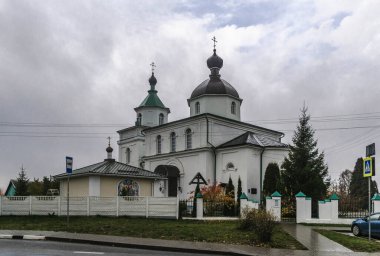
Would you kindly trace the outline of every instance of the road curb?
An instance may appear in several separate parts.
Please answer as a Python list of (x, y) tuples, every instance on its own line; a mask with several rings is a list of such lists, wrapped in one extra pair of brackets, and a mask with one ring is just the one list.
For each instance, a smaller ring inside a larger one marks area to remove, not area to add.
[(46, 236), (32, 235), (16, 235), (4, 234), (0, 234), (0, 239), (11, 239), (28, 240), (46, 240), (45, 237)]
[(94, 240), (82, 239), (70, 238), (54, 237), (46, 236), (44, 240), (51, 241), (63, 242), (78, 243), (82, 243), (98, 245), (109, 246), (138, 249), (153, 250), (179, 252), (197, 253), (208, 254), (230, 255), (237, 256), (242, 256), (253, 255), (248, 253), (242, 253), (230, 251), (220, 251), (203, 249), (187, 248), (167, 246), (150, 245), (144, 244), (129, 243), (115, 242), (102, 241)]

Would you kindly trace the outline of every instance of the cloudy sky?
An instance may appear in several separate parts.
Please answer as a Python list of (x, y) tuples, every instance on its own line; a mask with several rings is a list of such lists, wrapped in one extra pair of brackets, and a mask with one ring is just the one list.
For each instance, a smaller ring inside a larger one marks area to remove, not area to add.
[(207, 78), (209, 73), (205, 61), (212, 53), (212, 36), (217, 36), (217, 53), (225, 60), (221, 76), (233, 85), (243, 99), (241, 120), (285, 132), (284, 142), (290, 142), (303, 102), (308, 106), (320, 150), (324, 150), (332, 178), (345, 169), (352, 169), (357, 158), (364, 155), (366, 145), (375, 142), (380, 145), (380, 1), (267, 1), (263, 0), (241, 1), (100, 1), (70, 0), (44, 1), (0, 0), (0, 188), (4, 189), (11, 178), (16, 178), (22, 164), (29, 178), (53, 175), (64, 172), (66, 155), (74, 156), (74, 168), (101, 161), (105, 158), (106, 137), (111, 136), (116, 153), (117, 130), (132, 125), (135, 119), (134, 109), (147, 94), (151, 61), (156, 63), (157, 90), (164, 104), (171, 109), (170, 121), (190, 116), (186, 100), (197, 85)]

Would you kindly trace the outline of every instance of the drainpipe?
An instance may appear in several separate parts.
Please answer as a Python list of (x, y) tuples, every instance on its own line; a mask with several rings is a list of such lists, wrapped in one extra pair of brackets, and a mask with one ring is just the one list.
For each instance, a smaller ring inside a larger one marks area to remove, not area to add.
[(260, 201), (262, 205), (263, 202), (263, 198), (262, 183), (263, 166), (263, 154), (265, 150), (265, 147), (263, 147), (263, 148), (260, 155)]
[(209, 120), (207, 116), (208, 115), (206, 115), (207, 129), (206, 138), (207, 136), (207, 144), (210, 145), (211, 145), (211, 147), (214, 157), (214, 184), (216, 184), (216, 148), (213, 144), (209, 142)]

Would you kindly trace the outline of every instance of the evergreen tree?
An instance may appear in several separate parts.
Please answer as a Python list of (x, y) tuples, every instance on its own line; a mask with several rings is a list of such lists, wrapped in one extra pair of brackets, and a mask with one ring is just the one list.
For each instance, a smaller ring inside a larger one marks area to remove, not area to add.
[(18, 175), (16, 182), (16, 191), (15, 195), (18, 196), (27, 196), (29, 195), (28, 190), (28, 186), (29, 180), (26, 175), (25, 169), (22, 166), (21, 171)]
[(231, 176), (229, 178), (228, 184), (227, 184), (225, 192), (226, 196), (230, 197), (234, 199), (235, 197), (235, 192), (234, 190), (235, 188), (232, 181)]
[(43, 195), (47, 195), (48, 190), (51, 188), (51, 182), (49, 178), (45, 176), (44, 175), (42, 182), (42, 193)]
[(237, 194), (237, 198), (238, 204), (240, 207), (240, 197), (242, 194), (242, 188), (241, 179), (239, 175), (238, 181)]
[(281, 186), (281, 182), (280, 171), (279, 167), (277, 163), (269, 163), (267, 167), (265, 172), (264, 179), (263, 190), (264, 196), (270, 196), (273, 192), (278, 191), (282, 191)]
[(290, 145), (290, 151), (288, 157), (286, 157), (282, 166), (282, 176), (284, 188), (284, 193), (293, 198), (298, 191), (301, 191), (315, 200), (321, 199), (325, 197), (330, 181), (328, 174), (328, 168), (324, 161), (324, 153), (318, 153), (317, 142), (314, 138), (314, 131), (309, 123), (310, 119), (310, 115), (307, 114), (307, 109), (305, 105), (301, 111), (301, 115), (299, 119), (299, 123), (292, 139), (293, 145)]
[[(358, 158), (355, 165), (354, 169), (352, 173), (351, 181), (349, 186), (349, 190), (351, 198), (357, 202), (358, 202), (361, 207), (364, 208), (368, 208), (368, 179), (367, 177), (363, 177), (363, 160), (362, 158)], [(378, 193), (377, 183), (373, 180), (371, 184), (371, 197), (376, 193)]]
[(36, 180), (34, 177), (34, 180), (28, 184), (28, 194), (34, 196), (39, 196), (44, 195), (43, 192), (43, 183), (37, 178)]

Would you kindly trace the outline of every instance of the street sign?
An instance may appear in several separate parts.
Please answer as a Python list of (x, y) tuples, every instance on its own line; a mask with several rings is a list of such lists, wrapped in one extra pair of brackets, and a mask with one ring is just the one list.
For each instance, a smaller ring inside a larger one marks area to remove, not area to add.
[(370, 157), (365, 157), (367, 158), (363, 158), (363, 177), (372, 177), (373, 175), (373, 167), (372, 158)]
[(366, 157), (369, 157), (375, 155), (375, 143), (373, 143), (371, 144), (366, 146)]
[(73, 158), (71, 157), (66, 157), (66, 172), (67, 174), (71, 174), (72, 173), (73, 163)]

